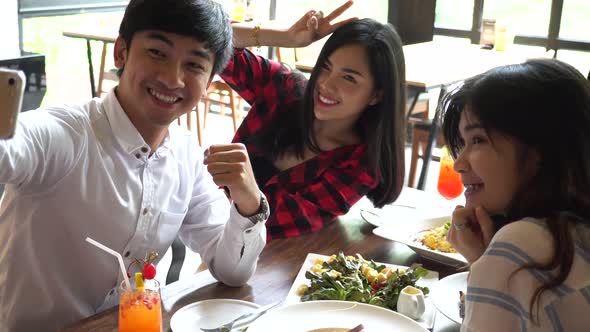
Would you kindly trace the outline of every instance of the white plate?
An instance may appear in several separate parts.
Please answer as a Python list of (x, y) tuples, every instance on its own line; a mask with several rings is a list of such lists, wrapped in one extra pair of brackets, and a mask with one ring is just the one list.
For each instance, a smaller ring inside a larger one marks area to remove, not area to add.
[(461, 266), (467, 263), (466, 259), (459, 253), (445, 253), (437, 250), (433, 250), (415, 240), (419, 232), (435, 228), (441, 226), (445, 223), (450, 220), (449, 216), (432, 218), (411, 220), (405, 220), (401, 221), (397, 220), (387, 221), (383, 226), (373, 229), (373, 233), (381, 237), (402, 243), (406, 245), (421, 255), (430, 259), (450, 265), (457, 266)]
[[(305, 284), (309, 285), (309, 280), (305, 276), (305, 272), (311, 268), (315, 260), (318, 259), (328, 260), (329, 256), (322, 255), (311, 253), (309, 253), (306, 258), (284, 302), (284, 305), (302, 303), (298, 294), (297, 296), (297, 290), (301, 285)], [(418, 320), (415, 321), (427, 329), (432, 329), (434, 322), (436, 311), (431, 302), (430, 297), (426, 297), (426, 310), (423, 316)], [(438, 282), (438, 272), (430, 271), (428, 275), (420, 279), (417, 284), (421, 286), (432, 287)], [(403, 266), (381, 263), (376, 264), (383, 264), (387, 266), (401, 268), (408, 268)], [(316, 301), (319, 302), (326, 302), (324, 301)], [(369, 257), (365, 257), (366, 260)]]
[(462, 319), (459, 314), (459, 291), (466, 292), (467, 286), (467, 280), (468, 272), (462, 272), (464, 273), (459, 273), (448, 276), (440, 280), (432, 289), (431, 297), (434, 304), (441, 313), (454, 322), (460, 324), (462, 323)]
[(214, 328), (226, 323), (244, 314), (260, 307), (258, 304), (245, 301), (230, 299), (211, 299), (190, 304), (179, 309), (172, 317), (170, 323), (171, 329), (175, 332), (189, 332), (200, 331), (200, 328)]
[(442, 203), (446, 203), (440, 196), (427, 192), (408, 187), (403, 187), (401, 193), (394, 203), (385, 205), (381, 208), (375, 208), (368, 198), (364, 197), (353, 207), (359, 208), (362, 219), (377, 227), (381, 226), (393, 220), (407, 221), (422, 218), (432, 217), (442, 215), (446, 210), (446, 206)]
[(388, 331), (411, 332), (424, 332), (428, 331), (414, 321), (393, 311), (372, 305), (340, 301), (310, 301), (312, 302), (296, 303), (274, 310), (259, 318), (250, 325), (247, 332), (266, 332), (270, 331), (301, 332), (322, 328), (344, 328), (351, 329), (362, 323), (365, 331)]
[(360, 215), (364, 221), (365, 220), (368, 223), (376, 227), (379, 227), (383, 225), (382, 217), (380, 215), (378, 210), (374, 209), (361, 209), (360, 211)]
[(373, 208), (363, 208), (360, 210), (360, 214), (363, 219), (370, 224), (374, 226), (379, 227), (383, 225), (386, 218), (381, 216), (386, 214), (387, 218), (398, 217), (402, 219), (408, 219), (409, 216), (413, 216), (416, 212), (416, 208), (412, 206), (408, 205), (400, 205), (394, 203), (394, 204), (386, 206), (381, 209)]

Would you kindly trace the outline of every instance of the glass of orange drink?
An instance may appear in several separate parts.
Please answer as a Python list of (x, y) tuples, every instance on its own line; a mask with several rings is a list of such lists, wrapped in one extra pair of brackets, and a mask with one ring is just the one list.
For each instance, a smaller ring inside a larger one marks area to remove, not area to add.
[(438, 179), (437, 188), (439, 193), (444, 197), (449, 200), (456, 198), (462, 194), (464, 187), (461, 179), (461, 175), (454, 170), (454, 162), (451, 156), (445, 151), (441, 157), (440, 162), (440, 171)]
[(118, 327), (120, 332), (138, 331), (147, 332), (161, 332), (162, 328), (162, 323), (161, 300), (159, 288), (159, 283), (155, 280), (138, 281), (136, 276), (136, 280), (132, 285), (132, 289), (128, 289), (124, 282), (120, 288), (119, 313), (119, 320)]

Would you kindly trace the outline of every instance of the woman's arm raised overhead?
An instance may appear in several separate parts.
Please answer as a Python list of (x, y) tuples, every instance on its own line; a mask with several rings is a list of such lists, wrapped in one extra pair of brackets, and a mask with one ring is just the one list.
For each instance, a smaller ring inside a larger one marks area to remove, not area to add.
[(297, 47), (304, 47), (326, 36), (331, 33), (339, 27), (357, 18), (351, 18), (335, 23), (331, 22), (352, 6), (353, 1), (348, 1), (324, 17), (321, 11), (310, 10), (289, 28), (278, 26), (275, 22), (266, 24), (248, 23), (236, 23), (232, 24), (234, 41), (234, 47), (241, 48), (260, 46), (270, 46), (294, 48)]

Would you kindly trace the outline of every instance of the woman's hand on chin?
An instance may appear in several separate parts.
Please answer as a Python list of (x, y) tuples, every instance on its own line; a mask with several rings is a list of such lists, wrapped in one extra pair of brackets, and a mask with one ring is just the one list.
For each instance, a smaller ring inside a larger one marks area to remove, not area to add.
[(469, 207), (457, 206), (454, 211), (452, 217), (452, 224), (447, 235), (447, 239), (459, 253), (461, 253), (467, 260), (471, 264), (482, 256), (489, 244), (495, 232), (494, 223), (483, 207)]

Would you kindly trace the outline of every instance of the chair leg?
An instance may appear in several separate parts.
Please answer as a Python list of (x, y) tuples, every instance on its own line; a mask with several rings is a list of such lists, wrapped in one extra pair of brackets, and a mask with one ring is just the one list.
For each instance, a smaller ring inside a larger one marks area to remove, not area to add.
[(225, 115), (225, 109), (224, 105), (225, 103), (224, 101), (226, 96), (228, 99), (230, 98), (228, 94), (228, 96), (221, 94), (221, 91), (218, 95), (219, 97), (217, 101), (215, 102), (218, 102), (219, 110), (219, 115), (223, 118)]
[(100, 67), (98, 83), (97, 92), (97, 96), (100, 97), (103, 91), (102, 89), (104, 77), (105, 64), (106, 60), (107, 48), (107, 43), (103, 42), (102, 52), (101, 57)]
[(208, 265), (204, 262), (202, 262), (199, 266), (195, 272), (196, 273), (204, 271), (208, 269)]
[(204, 109), (203, 126), (203, 130), (204, 130), (206, 126), (207, 114), (209, 112), (210, 102), (209, 97), (207, 96), (204, 103)]
[(423, 162), (418, 183), (417, 188), (421, 190), (424, 190), (428, 173), (428, 169), (432, 155), (433, 146), (435, 145), (438, 132), (440, 111), (439, 111), (442, 106), (442, 101), (447, 91), (447, 86), (443, 85), (440, 89), (439, 97), (437, 103), (437, 108), (431, 125), (426, 147), (423, 154)]
[(417, 162), (420, 157), (419, 154), (419, 145), (420, 145), (418, 141), (415, 133), (413, 133), (412, 137), (411, 158), (409, 171), (408, 182), (408, 186), (411, 187), (415, 188), (415, 182), (417, 166)]
[(229, 103), (232, 114), (231, 114), (233, 122), (234, 132), (238, 131), (237, 130), (237, 121), (238, 111), (236, 108), (235, 102), (236, 98), (235, 93), (232, 89), (230, 92), (230, 103)]
[(193, 112), (192, 108), (190, 111), (186, 113), (187, 124), (187, 128), (190, 132), (192, 129), (192, 110)]
[(202, 146), (202, 130), (200, 120), (199, 105), (197, 104), (195, 108), (196, 116), (197, 135), (198, 139), (199, 145)]
[(244, 115), (244, 99), (240, 97), (238, 97), (238, 119), (243, 119)]
[(172, 252), (172, 259), (171, 263), (166, 279), (166, 285), (167, 285), (178, 280), (183, 263), (185, 258), (186, 252), (186, 248), (178, 236), (174, 241), (171, 246)]

